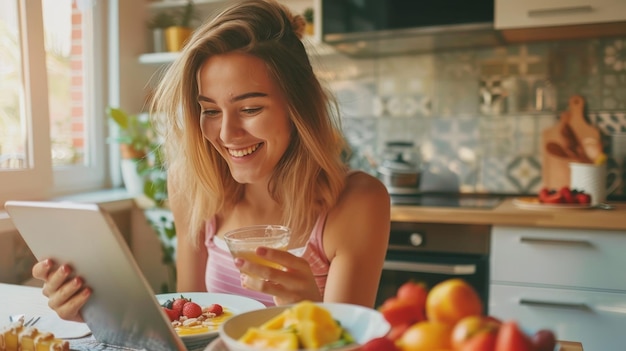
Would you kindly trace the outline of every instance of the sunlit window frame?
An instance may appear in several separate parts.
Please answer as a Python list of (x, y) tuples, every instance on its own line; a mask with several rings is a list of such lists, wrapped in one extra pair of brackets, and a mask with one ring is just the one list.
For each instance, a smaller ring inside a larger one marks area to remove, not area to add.
[(41, 199), (104, 188), (109, 178), (106, 167), (107, 153), (105, 122), (105, 95), (108, 89), (105, 76), (106, 52), (106, 16), (105, 1), (80, 1), (83, 9), (83, 47), (85, 58), (84, 84), (85, 90), (85, 123), (86, 139), (91, 143), (86, 156), (89, 166), (52, 167), (50, 135), (50, 125), (48, 109), (48, 90), (43, 29), (42, 0), (3, 0), (18, 2), (18, 12), (22, 46), (24, 90), (24, 104), (22, 108), (26, 117), (26, 130), (29, 142), (28, 149), (31, 168), (0, 171), (0, 210), (7, 199)]

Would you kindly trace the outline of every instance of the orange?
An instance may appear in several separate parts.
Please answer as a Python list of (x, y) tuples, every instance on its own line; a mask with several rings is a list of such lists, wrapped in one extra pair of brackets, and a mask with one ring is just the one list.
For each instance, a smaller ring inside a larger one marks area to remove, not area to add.
[(429, 321), (423, 321), (414, 324), (408, 328), (396, 342), (396, 344), (401, 351), (422, 351), (445, 350), (452, 350), (451, 339), (452, 327), (446, 324)]
[(474, 315), (465, 317), (454, 325), (452, 333), (452, 344), (455, 350), (459, 350), (463, 344), (467, 343), (468, 340), (472, 339), (477, 335), (486, 332), (493, 334), (497, 334), (499, 328), (502, 322), (491, 316)]
[(460, 320), (465, 317), (475, 315), (481, 315), (483, 306), (479, 296), (475, 289), (465, 281), (458, 278), (445, 280), (434, 286), (430, 291), (427, 297), (426, 304), (426, 313), (428, 320), (454, 325)]

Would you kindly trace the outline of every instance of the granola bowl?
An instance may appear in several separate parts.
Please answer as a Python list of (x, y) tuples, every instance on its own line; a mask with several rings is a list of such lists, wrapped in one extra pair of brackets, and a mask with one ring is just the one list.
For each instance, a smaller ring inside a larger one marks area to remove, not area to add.
[(161, 305), (165, 304), (168, 300), (178, 299), (182, 296), (200, 305), (203, 309), (214, 304), (218, 304), (222, 307), (224, 312), (222, 315), (213, 317), (203, 313), (200, 321), (175, 321), (171, 324), (188, 349), (195, 349), (206, 344), (217, 336), (220, 325), (232, 317), (249, 311), (261, 309), (266, 307), (260, 302), (253, 299), (236, 295), (216, 293), (198, 292), (188, 292), (186, 293), (178, 293), (160, 294), (156, 295), (157, 300)]

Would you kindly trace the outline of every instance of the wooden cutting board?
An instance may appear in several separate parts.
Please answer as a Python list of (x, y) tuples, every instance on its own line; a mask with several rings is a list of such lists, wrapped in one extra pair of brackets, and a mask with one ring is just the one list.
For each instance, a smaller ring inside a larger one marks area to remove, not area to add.
[(590, 161), (592, 163), (603, 153), (600, 135), (600, 131), (596, 127), (588, 124), (584, 116), (584, 101), (582, 97), (574, 94), (569, 100), (569, 110), (571, 117), (569, 123), (577, 141), (582, 150), (582, 152)]
[(584, 117), (584, 101), (581, 96), (575, 95), (569, 99), (568, 110), (562, 113), (558, 122), (553, 126), (545, 129), (542, 133), (542, 185), (551, 189), (557, 189), (570, 184), (569, 162), (593, 163), (602, 152), (600, 133), (597, 128), (587, 123)]

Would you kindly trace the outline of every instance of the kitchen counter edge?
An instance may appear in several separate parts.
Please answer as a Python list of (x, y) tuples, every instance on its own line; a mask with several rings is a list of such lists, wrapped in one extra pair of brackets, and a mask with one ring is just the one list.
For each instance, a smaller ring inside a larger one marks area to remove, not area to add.
[(511, 199), (506, 199), (496, 207), (492, 209), (474, 209), (395, 205), (391, 205), (391, 220), (395, 222), (459, 223), (464, 224), (483, 224), (513, 226), (548, 227), (560, 228), (620, 230), (626, 230), (626, 202), (610, 203), (615, 208), (608, 210), (595, 208), (583, 209), (557, 209), (535, 210), (520, 209), (513, 204)]

